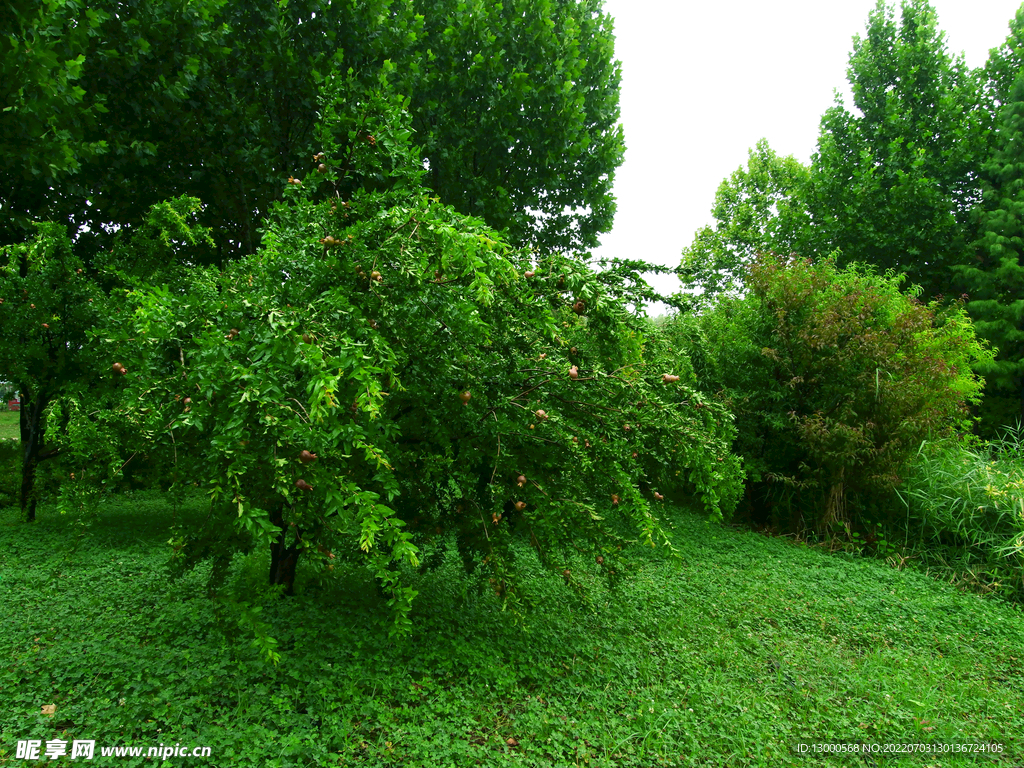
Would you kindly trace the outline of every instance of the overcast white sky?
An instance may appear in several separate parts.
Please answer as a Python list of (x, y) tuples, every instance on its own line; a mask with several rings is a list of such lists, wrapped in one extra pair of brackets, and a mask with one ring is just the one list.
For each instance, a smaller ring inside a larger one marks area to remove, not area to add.
[[(613, 231), (605, 234), (595, 256), (643, 258), (652, 262), (676, 266), (682, 249), (700, 227), (712, 222), (710, 212), (716, 190), (721, 181), (746, 161), (748, 149), (764, 136), (775, 151), (808, 162), (815, 149), (820, 117), (833, 102), (835, 89), (846, 90), (846, 71), (854, 34), (863, 34), (875, 0), (724, 0), (704, 2), (681, 0), (604, 0), (605, 10), (615, 18), (616, 56), (622, 63), (621, 111), (627, 150), (613, 187), (619, 204)], [(968, 66), (983, 66), (990, 49), (1002, 43), (1021, 0), (932, 0), (950, 52), (965, 54)], [(675, 277), (651, 280), (662, 292), (673, 292), (679, 285)]]

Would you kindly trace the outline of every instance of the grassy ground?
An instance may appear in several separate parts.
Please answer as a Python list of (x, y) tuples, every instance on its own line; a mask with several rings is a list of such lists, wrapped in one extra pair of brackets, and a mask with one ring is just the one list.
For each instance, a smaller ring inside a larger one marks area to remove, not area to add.
[[(675, 531), (686, 562), (680, 569), (650, 553), (637, 552), (637, 572), (615, 592), (593, 580), (590, 608), (571, 598), (559, 579), (540, 572), (523, 553), (527, 594), (541, 606), (517, 626), (476, 578), (462, 575), (454, 557), (420, 580), (411, 639), (388, 641), (383, 608), (362, 572), (339, 570), (331, 583), (307, 579), (299, 599), (268, 601), (262, 614), (281, 644), (283, 659), (277, 668), (262, 663), (247, 636), (206, 598), (200, 573), (171, 584), (164, 571), (170, 511), (159, 497), (137, 497), (107, 504), (94, 522), (42, 512), (36, 526), (24, 527), (13, 510), (0, 513), (0, 765), (34, 765), (14, 757), (18, 739), (96, 739), (96, 764), (160, 765), (150, 758), (99, 757), (99, 746), (209, 745), (212, 757), (170, 759), (165, 765), (270, 766), (789, 766), (1018, 766), (1024, 764), (1024, 616), (1009, 604), (961, 593), (915, 572), (898, 571), (874, 560), (837, 557), (782, 540), (726, 529), (681, 512)], [(876, 744), (997, 742), (1005, 751), (996, 755), (801, 756), (793, 749), (799, 741)], [(263, 578), (264, 561), (236, 562), (236, 584)]]
[[(4, 410), (0, 410), (0, 507), (17, 502), (20, 486), (20, 462), (21, 456), (19, 426), (19, 413)], [(0, 407), (7, 407), (4, 403)]]
[[(20, 439), (19, 426), (19, 413), (5, 410), (0, 410), (0, 439)], [(0, 404), (0, 406), (6, 409), (6, 404)]]

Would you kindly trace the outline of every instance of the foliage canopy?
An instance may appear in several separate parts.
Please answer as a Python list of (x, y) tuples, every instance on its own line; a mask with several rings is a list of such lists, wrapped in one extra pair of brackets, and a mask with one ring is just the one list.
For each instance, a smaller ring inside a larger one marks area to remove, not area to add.
[(738, 169), (718, 187), (712, 212), (715, 222), (714, 227), (703, 227), (696, 235), (692, 244), (683, 250), (680, 274), (684, 289), (691, 293), (691, 303), (696, 306), (707, 306), (720, 294), (735, 295), (739, 289), (744, 271), (757, 255), (764, 253), (788, 254), (805, 250), (810, 220), (806, 208), (806, 200), (809, 170), (793, 157), (779, 157), (763, 138), (750, 152), (747, 165)]
[(975, 256), (973, 262), (962, 266), (959, 272), (969, 296), (966, 306), (973, 318), (979, 334), (991, 342), (997, 351), (996, 357), (978, 370), (986, 379), (990, 390), (986, 398), (986, 415), (997, 424), (1008, 424), (1024, 416), (1024, 380), (1024, 265), (1020, 262), (1024, 249), (1024, 75), (1017, 80), (1000, 112), (1000, 118), (995, 137), (996, 149), (983, 168), (984, 200), (976, 211), (978, 239), (974, 244)]
[(615, 213), (610, 184), (624, 153), (618, 118), (619, 68), (613, 57), (612, 25), (599, 0), (473, 0), (375, 0), (360, 3), (298, 0), (289, 3), (157, 0), (147, 4), (92, 3), (79, 24), (79, 4), (14, 4), (15, 19), (0, 59), (0, 77), (11, 107), (0, 114), (0, 173), (16, 183), (0, 192), (0, 242), (21, 242), (35, 219), (59, 222), (73, 232), (88, 227), (75, 246), (87, 257), (109, 245), (111, 227), (139, 226), (152, 204), (187, 194), (203, 200), (202, 224), (211, 228), (217, 249), (203, 258), (216, 262), (257, 250), (261, 223), (280, 194), (280, 180), (299, 171), (313, 152), (319, 81), (337, 66), (350, 70), (363, 87), (371, 87), (386, 60), (395, 66), (394, 87), (408, 98), (421, 155), (431, 168), (428, 184), (446, 202), (507, 232), (513, 243), (569, 251), (593, 247)]
[(814, 225), (811, 232), (814, 253), (821, 257), (839, 249), (842, 263), (860, 262), (906, 274), (911, 283), (924, 287), (926, 297), (949, 292), (953, 267), (966, 261), (970, 212), (979, 199), (978, 172), (986, 149), (985, 137), (990, 121), (981, 109), (981, 79), (958, 57), (949, 56), (934, 11), (926, 0), (904, 0), (898, 23), (891, 7), (881, 0), (870, 16), (865, 37), (855, 37), (848, 75), (855, 112), (838, 103), (823, 115), (817, 152), (812, 161), (812, 180), (808, 206)]

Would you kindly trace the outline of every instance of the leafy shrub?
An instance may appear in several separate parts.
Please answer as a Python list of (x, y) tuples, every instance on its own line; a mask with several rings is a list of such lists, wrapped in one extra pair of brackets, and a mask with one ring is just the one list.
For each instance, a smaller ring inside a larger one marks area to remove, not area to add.
[(953, 572), (959, 581), (986, 591), (995, 591), (1018, 600), (1024, 598), (1024, 442), (1021, 430), (1008, 430), (1001, 439), (979, 447), (954, 439), (924, 443), (916, 456), (901, 492), (907, 511), (903, 534), (908, 545), (913, 548), (926, 566)]
[(846, 529), (861, 517), (849, 503), (851, 497), (885, 497), (899, 482), (920, 441), (968, 428), (967, 406), (978, 401), (982, 384), (971, 368), (991, 355), (978, 340), (961, 306), (924, 305), (899, 290), (901, 277), (875, 274), (862, 267), (837, 268), (832, 260), (820, 262), (768, 255), (758, 258), (749, 269), (744, 298), (723, 299), (712, 310), (693, 322), (677, 321), (675, 335), (688, 339), (701, 385), (735, 410), (739, 435), (736, 447), (743, 457), (748, 475), (748, 499), (753, 518), (793, 529)]
[(364, 565), (389, 596), (397, 626), (404, 626), (415, 593), (405, 576), (447, 537), (454, 537), (467, 565), (485, 564), (497, 594), (515, 599), (514, 539), (530, 541), (545, 566), (577, 585), (569, 561), (583, 552), (611, 578), (622, 572), (621, 552), (631, 540), (672, 551), (658, 518), (659, 494), (676, 487), (690, 490), (712, 516), (729, 510), (739, 497), (739, 461), (728, 452), (734, 429), (723, 406), (708, 401), (653, 352), (654, 330), (626, 310), (627, 297), (611, 289), (575, 258), (514, 250), (479, 221), (458, 214), (421, 188), (422, 167), (411, 150), (407, 119), (384, 91), (363, 95), (357, 116), (343, 112), (355, 99), (329, 99), (313, 168), (301, 183), (291, 179), (282, 203), (268, 220), (261, 250), (218, 271), (195, 269), (179, 287), (141, 287), (127, 295), (126, 311), (109, 317), (108, 344), (95, 361), (97, 376), (112, 380), (120, 398), (108, 409), (69, 408), (71, 450), (87, 460), (99, 449), (93, 435), (120, 430), (118, 443), (159, 463), (176, 483), (201, 484), (213, 504), (205, 527), (183, 529), (174, 538), (176, 553), (186, 563), (210, 556), (226, 567), (235, 551), (268, 550), (271, 582), (290, 592), (299, 559), (323, 573), (348, 560)]

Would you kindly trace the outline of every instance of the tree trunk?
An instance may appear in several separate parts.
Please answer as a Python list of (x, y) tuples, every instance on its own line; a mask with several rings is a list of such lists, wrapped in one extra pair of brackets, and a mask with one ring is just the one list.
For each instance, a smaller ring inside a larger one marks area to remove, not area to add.
[(21, 510), (26, 522), (34, 522), (37, 499), (35, 491), (35, 478), (43, 436), (42, 415), (48, 401), (43, 395), (33, 398), (26, 394), (26, 389), (20, 391), (21, 403), (19, 417), (21, 441), (23, 454), (21, 492), (20, 497)]
[(290, 596), (294, 594), (294, 582), (297, 564), (301, 551), (295, 544), (286, 545), (288, 529), (283, 520), (283, 510), (280, 506), (277, 510), (271, 512), (270, 518), (272, 523), (280, 529), (280, 534), (271, 542), (271, 561), (269, 579), (271, 585), (285, 585), (284, 594)]

